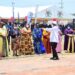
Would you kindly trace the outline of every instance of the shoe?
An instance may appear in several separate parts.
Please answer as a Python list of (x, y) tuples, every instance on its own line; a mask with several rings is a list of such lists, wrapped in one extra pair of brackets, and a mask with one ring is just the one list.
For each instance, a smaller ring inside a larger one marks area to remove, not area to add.
[(59, 58), (55, 58), (52, 60), (59, 60)]
[(55, 58), (53, 57), (50, 58), (51, 60)]
[(53, 60), (59, 60), (59, 58), (55, 57), (53, 57), (49, 59)]

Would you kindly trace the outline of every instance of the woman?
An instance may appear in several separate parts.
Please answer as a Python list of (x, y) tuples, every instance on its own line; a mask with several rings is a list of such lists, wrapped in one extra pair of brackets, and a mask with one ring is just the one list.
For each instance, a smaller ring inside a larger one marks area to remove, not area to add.
[(51, 53), (50, 41), (49, 40), (50, 32), (47, 32), (47, 31), (43, 29), (43, 34), (42, 39), (44, 46), (46, 50), (47, 55), (48, 54)]
[(45, 48), (42, 42), (42, 29), (38, 27), (40, 26), (36, 25), (38, 26), (35, 25), (32, 33), (33, 35), (34, 45), (34, 49), (36, 54), (40, 54), (45, 53)]
[(19, 44), (20, 40), (19, 42), (19, 31), (17, 25), (15, 23), (13, 31), (14, 32), (12, 40), (12, 46), (13, 54), (14, 56), (18, 56)]
[(34, 52), (34, 50), (31, 37), (32, 37), (31, 34), (31, 30), (29, 26), (29, 25), (26, 24), (21, 30), (20, 45), (20, 52), (24, 54), (33, 54)]
[(9, 55), (7, 53), (7, 41), (6, 40), (7, 32), (5, 27), (3, 27), (3, 22), (0, 22), (0, 57)]
[[(62, 35), (60, 34), (58, 35), (59, 41), (58, 45), (57, 43), (56, 51), (59, 53), (61, 53), (62, 49), (63, 51), (62, 47), (63, 49), (62, 44)], [(61, 22), (60, 21), (59, 28), (61, 31), (63, 35), (64, 33), (64, 24)]]
[(61, 53), (62, 49), (62, 37), (59, 33), (58, 37), (59, 39), (59, 43), (57, 44), (56, 51), (59, 53)]
[[(68, 46), (69, 36), (66, 34), (73, 34), (73, 29), (69, 26), (65, 29), (64, 34), (65, 34), (64, 43), (64, 49), (66, 53), (67, 51)], [(72, 47), (70, 44), (70, 51)]]

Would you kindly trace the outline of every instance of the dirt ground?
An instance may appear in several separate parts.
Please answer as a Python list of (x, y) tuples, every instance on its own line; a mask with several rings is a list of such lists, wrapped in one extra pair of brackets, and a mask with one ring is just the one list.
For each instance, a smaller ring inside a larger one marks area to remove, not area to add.
[(50, 60), (51, 54), (46, 55), (48, 54), (40, 55), (29, 55), (25, 56), (15, 57), (4, 58), (1, 60), (0, 61), (0, 75), (75, 75), (75, 54), (73, 53), (71, 54), (59, 54), (59, 56), (60, 60)]

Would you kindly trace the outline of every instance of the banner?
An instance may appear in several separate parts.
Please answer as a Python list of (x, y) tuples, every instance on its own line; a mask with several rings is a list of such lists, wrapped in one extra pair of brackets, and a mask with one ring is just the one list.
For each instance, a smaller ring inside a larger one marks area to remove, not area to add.
[(31, 12), (28, 13), (27, 23), (30, 24), (31, 20), (33, 16), (33, 13)]

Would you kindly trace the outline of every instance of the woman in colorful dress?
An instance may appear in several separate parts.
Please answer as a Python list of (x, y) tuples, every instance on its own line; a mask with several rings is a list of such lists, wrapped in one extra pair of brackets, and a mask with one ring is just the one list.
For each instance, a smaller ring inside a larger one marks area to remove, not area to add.
[(43, 34), (42, 39), (44, 46), (46, 50), (47, 55), (48, 54), (51, 53), (51, 49), (49, 40), (50, 32), (47, 32), (47, 31), (43, 29)]
[[(70, 37), (66, 34), (73, 34), (73, 29), (69, 26), (65, 29), (64, 34), (65, 34), (64, 43), (64, 49), (66, 53), (67, 51), (69, 38)], [(70, 49), (71, 51), (72, 47), (70, 44)]]
[(59, 39), (59, 43), (57, 44), (56, 51), (59, 53), (61, 53), (62, 49), (62, 37), (59, 33), (58, 37)]
[(3, 22), (0, 22), (0, 57), (4, 57), (8, 55), (7, 52), (7, 41), (6, 40), (7, 32), (5, 27), (3, 27)]
[(60, 34), (58, 35), (59, 41), (58, 45), (57, 43), (56, 51), (59, 53), (61, 53), (63, 49), (62, 36), (63, 38), (64, 30), (64, 26), (63, 22), (60, 21), (58, 26), (59, 26), (60, 31), (61, 29), (62, 35)]
[(29, 25), (25, 24), (25, 25), (21, 30), (20, 45), (20, 52), (24, 54), (33, 54), (34, 53), (34, 49), (32, 41), (32, 37), (31, 30)]
[(40, 54), (45, 53), (45, 48), (42, 41), (42, 30), (43, 29), (39, 28), (39, 25), (35, 25), (32, 33), (33, 35), (34, 45), (34, 49), (36, 54)]
[(19, 31), (17, 24), (15, 24), (14, 27), (13, 32), (14, 32), (13, 36), (14, 36), (12, 40), (12, 44), (13, 56), (18, 56), (19, 46), (19, 41), (20, 43), (19, 38), (19, 34), (20, 36)]

